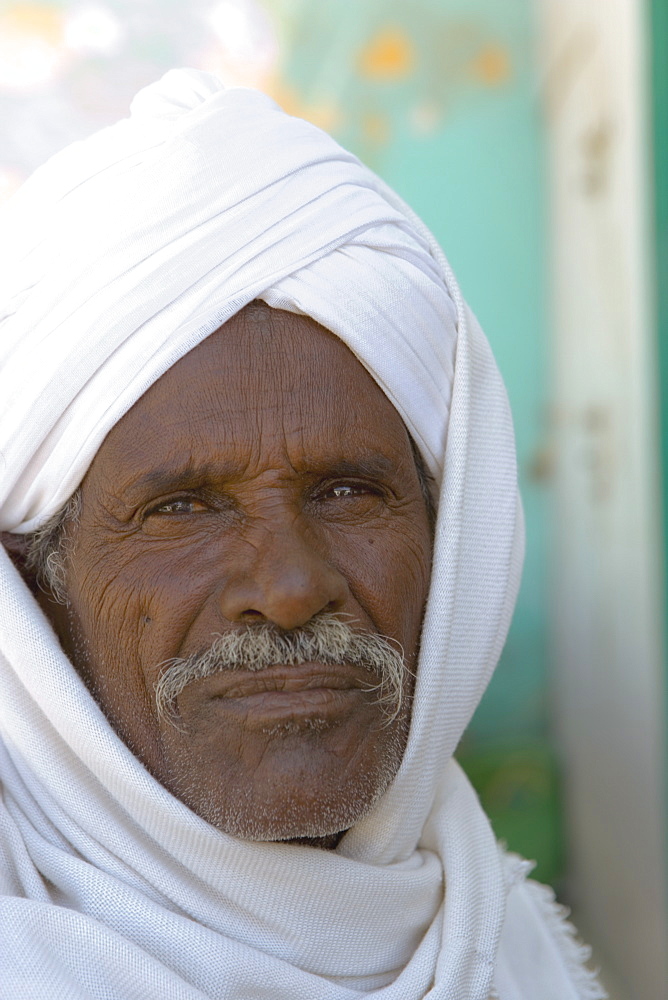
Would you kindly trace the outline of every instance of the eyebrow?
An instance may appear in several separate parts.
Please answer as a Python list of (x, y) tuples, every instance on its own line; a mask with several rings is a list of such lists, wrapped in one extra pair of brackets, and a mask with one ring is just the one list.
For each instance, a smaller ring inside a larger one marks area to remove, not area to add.
[(371, 478), (382, 478), (395, 471), (395, 463), (385, 456), (378, 453), (373, 453), (354, 460), (348, 459), (338, 460), (331, 462), (323, 461), (306, 463), (308, 467), (318, 474), (326, 474), (334, 477), (343, 476), (365, 475)]
[[(157, 494), (179, 488), (237, 479), (241, 471), (239, 464), (205, 463), (197, 466), (190, 464), (179, 467), (163, 467), (146, 472), (136, 478), (124, 491), (126, 499), (143, 498), (147, 493)], [(386, 456), (379, 453), (370, 453), (355, 459), (333, 459), (303, 460), (304, 468), (308, 473), (335, 478), (361, 475), (374, 479), (383, 479), (395, 471), (395, 463)]]
[(124, 491), (127, 498), (139, 498), (149, 494), (154, 494), (210, 481), (214, 478), (219, 479), (231, 478), (238, 469), (226, 465), (205, 463), (197, 466), (190, 464), (174, 467), (167, 466), (151, 470), (140, 475), (129, 484)]

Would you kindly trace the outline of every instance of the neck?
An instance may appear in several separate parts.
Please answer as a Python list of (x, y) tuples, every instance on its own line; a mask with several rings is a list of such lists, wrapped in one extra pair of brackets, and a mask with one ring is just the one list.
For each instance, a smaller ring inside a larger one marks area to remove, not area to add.
[(341, 831), (336, 833), (320, 837), (307, 837), (293, 838), (283, 841), (283, 843), (314, 847), (326, 850), (333, 850), (338, 844), (346, 831)]

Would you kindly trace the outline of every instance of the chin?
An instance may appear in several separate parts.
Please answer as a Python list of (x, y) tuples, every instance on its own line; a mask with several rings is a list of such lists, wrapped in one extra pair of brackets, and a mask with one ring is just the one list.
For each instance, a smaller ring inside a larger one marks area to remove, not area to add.
[(202, 817), (222, 832), (243, 840), (259, 842), (298, 841), (319, 841), (324, 838), (337, 838), (369, 813), (384, 792), (386, 787), (376, 789), (373, 795), (351, 798), (346, 801), (337, 800), (314, 803), (306, 809), (302, 804), (283, 802), (279, 810), (238, 808), (235, 812), (226, 807), (225, 815), (215, 815)]
[(242, 840), (260, 842), (293, 841), (309, 842), (338, 837), (370, 812), (384, 793), (397, 772), (401, 759), (385, 762), (385, 766), (373, 774), (356, 774), (347, 782), (327, 792), (320, 786), (307, 795), (303, 785), (291, 790), (285, 786), (268, 794), (258, 794), (258, 790), (251, 787), (227, 791), (224, 797), (211, 796), (210, 787), (205, 794), (190, 782), (187, 789), (171, 788), (172, 792), (202, 818), (223, 833)]

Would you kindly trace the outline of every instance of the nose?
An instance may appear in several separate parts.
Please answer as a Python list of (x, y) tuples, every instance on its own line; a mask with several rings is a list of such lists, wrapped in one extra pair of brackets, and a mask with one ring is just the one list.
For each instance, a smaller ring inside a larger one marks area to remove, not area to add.
[(286, 630), (296, 628), (304, 624), (320, 611), (341, 611), (349, 595), (348, 583), (341, 572), (331, 564), (310, 534), (298, 525), (278, 527), (274, 525), (253, 533), (253, 537), (246, 538), (245, 550), (247, 561), (243, 557), (237, 561), (233, 573), (226, 581), (220, 600), (221, 611), (228, 621), (247, 623), (261, 620), (268, 621)]

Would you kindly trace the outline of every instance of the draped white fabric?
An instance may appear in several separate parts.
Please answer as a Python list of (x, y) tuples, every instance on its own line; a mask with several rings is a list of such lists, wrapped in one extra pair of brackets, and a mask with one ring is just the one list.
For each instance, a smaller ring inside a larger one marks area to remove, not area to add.
[(398, 409), (441, 487), (432, 582), (427, 606), (410, 738), (399, 775), (373, 811), (347, 833), (334, 853), (291, 845), (240, 842), (211, 828), (157, 783), (117, 737), (68, 661), (36, 603), (4, 552), (0, 552), (0, 784), (0, 996), (158, 1000), (207, 998), (344, 1000), (364, 993), (388, 999), (489, 1000), (566, 1000), (604, 996), (579, 966), (577, 952), (543, 898), (531, 893), (521, 865), (501, 853), (473, 791), (451, 756), (501, 654), (519, 582), (523, 543), (512, 426), (504, 389), (486, 341), (462, 299), (444, 257), (428, 231), (394, 193), (326, 135), (305, 122), (290, 118), (257, 91), (226, 90), (215, 77), (192, 71), (174, 71), (136, 97), (130, 118), (62, 152), (37, 172), (3, 211), (0, 226), (0, 528), (23, 533), (43, 523), (72, 494), (109, 429), (167, 368), (253, 298), (313, 317), (347, 343)]

